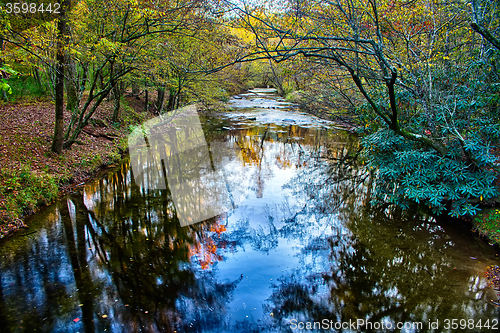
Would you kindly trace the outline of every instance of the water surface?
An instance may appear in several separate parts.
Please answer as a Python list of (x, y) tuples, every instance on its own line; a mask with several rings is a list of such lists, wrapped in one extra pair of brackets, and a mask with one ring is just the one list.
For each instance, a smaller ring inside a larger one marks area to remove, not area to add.
[[(345, 322), (360, 319), (381, 323), (406, 323), (408, 328), (401, 331), (430, 331), (427, 324), (439, 320), (442, 332), (445, 319), (493, 320), (498, 318), (499, 310), (489, 301), (498, 299), (483, 277), (486, 265), (498, 264), (497, 253), (470, 234), (466, 227), (416, 214), (402, 216), (370, 209), (370, 176), (353, 159), (359, 147), (356, 139), (346, 133), (330, 128), (328, 122), (298, 112), (263, 89), (231, 99), (234, 112), (225, 116), (202, 119), (207, 144), (238, 145), (240, 153), (220, 157), (225, 177), (219, 185), (229, 188), (236, 198), (234, 209), (199, 223), (181, 227), (169, 189), (150, 190), (134, 178), (127, 159), (115, 169), (43, 210), (27, 221), (31, 227), (0, 243), (0, 323), (2, 331), (23, 332), (257, 332), (293, 332), (294, 323), (320, 321)], [(424, 322), (423, 329), (411, 328), (410, 323)]]

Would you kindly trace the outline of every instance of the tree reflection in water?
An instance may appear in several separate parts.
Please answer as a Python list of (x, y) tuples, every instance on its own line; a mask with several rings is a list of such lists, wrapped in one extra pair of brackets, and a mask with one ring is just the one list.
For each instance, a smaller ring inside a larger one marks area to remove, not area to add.
[[(175, 215), (168, 190), (147, 193), (145, 198), (148, 204), (144, 205), (136, 200), (142, 198), (139, 187), (132, 183), (128, 195), (114, 195), (114, 206), (112, 211), (108, 211), (103, 207), (94, 213), (90, 212), (89, 224), (94, 243), (99, 244), (96, 248), (101, 254), (101, 264), (112, 277), (114, 285), (121, 300), (130, 311), (121, 315), (117, 322), (129, 324), (129, 330), (136, 330), (143, 327), (148, 331), (166, 331), (198, 326), (208, 327), (221, 321), (220, 312), (214, 312), (213, 316), (200, 315), (223, 307), (239, 280), (219, 283), (214, 279), (210, 271), (196, 273), (196, 268), (189, 266), (190, 258), (197, 255), (204, 256), (199, 260), (203, 270), (207, 264), (221, 259), (214, 250), (212, 235), (216, 235), (224, 228), (216, 218), (189, 227), (181, 227)], [(122, 194), (126, 192), (121, 179), (113, 179), (105, 193), (109, 194), (117, 191)], [(191, 313), (192, 319), (187, 321), (183, 313)], [(106, 205), (106, 199), (99, 202)]]
[[(321, 220), (333, 213), (336, 220), (330, 223), (336, 230), (332, 236), (311, 238), (301, 253), (301, 265), (290, 275), (280, 279), (266, 305), (267, 311), (272, 312), (278, 326), (289, 327), (292, 319), (305, 322), (326, 320), (336, 322), (347, 322), (362, 319), (372, 322), (390, 322), (395, 327), (398, 322), (423, 322), (427, 331), (429, 321), (439, 319), (443, 328), (443, 320), (451, 318), (485, 320), (498, 317), (498, 310), (487, 301), (494, 295), (476, 269), (475, 261), (464, 262), (460, 257), (471, 259), (467, 254), (478, 250), (489, 251), (484, 244), (466, 244), (463, 249), (464, 239), (457, 236), (455, 243), (449, 235), (457, 235), (451, 226), (436, 223), (435, 219), (415, 212), (408, 213), (404, 222), (396, 218), (400, 213), (387, 210), (373, 211), (366, 205), (370, 200), (370, 175), (359, 171), (349, 156), (341, 154), (335, 158), (338, 162), (328, 167), (320, 167), (324, 162), (321, 158), (313, 160), (313, 167), (301, 170), (293, 181), (289, 183), (295, 194), (303, 197), (307, 204), (300, 213), (307, 219)], [(296, 215), (287, 227), (293, 231), (286, 234), (295, 235), (301, 226), (295, 221), (300, 217)], [(360, 331), (373, 331), (363, 326)], [(493, 258), (490, 251), (489, 260)]]
[(241, 155), (218, 156), (216, 162), (224, 166), (224, 179), (239, 205), (227, 214), (185, 227), (180, 227), (169, 190), (146, 190), (142, 183), (136, 184), (127, 163), (123, 163), (118, 170), (86, 186), (83, 191), (69, 196), (36, 215), (30, 231), (16, 236), (0, 248), (0, 324), (3, 331), (30, 332), (37, 330), (57, 332), (174, 332), (256, 332), (291, 331), (289, 321), (295, 319), (306, 321), (362, 319), (400, 321), (423, 321), (450, 318), (496, 318), (498, 311), (487, 302), (490, 292), (477, 272), (493, 261), (493, 252), (454, 232), (452, 228), (415, 215), (404, 222), (385, 211), (370, 211), (370, 175), (356, 165), (357, 142), (346, 135), (316, 128), (236, 125), (237, 130), (221, 131), (222, 123), (213, 128), (205, 132), (207, 142), (240, 147)]

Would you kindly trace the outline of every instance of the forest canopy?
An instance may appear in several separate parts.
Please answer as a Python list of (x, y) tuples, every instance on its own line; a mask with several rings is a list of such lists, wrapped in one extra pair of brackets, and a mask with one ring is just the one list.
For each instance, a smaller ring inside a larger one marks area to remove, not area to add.
[[(0, 62), (2, 77), (0, 85), (4, 99), (13, 91), (8, 82), (11, 75), (30, 75), (41, 86), (45, 86), (55, 102), (55, 127), (52, 150), (59, 154), (73, 145), (102, 102), (110, 97), (114, 102), (113, 122), (120, 122), (121, 101), (125, 92), (157, 91), (156, 112), (161, 113), (195, 101), (209, 106), (246, 87), (270, 85), (289, 100), (298, 101), (305, 110), (323, 117), (347, 120), (356, 126), (363, 148), (357, 157), (364, 161), (374, 180), (374, 205), (406, 208), (414, 203), (423, 204), (436, 214), (445, 212), (453, 216), (474, 215), (483, 204), (497, 204), (499, 195), (500, 89), (499, 73), (500, 37), (500, 4), (497, 0), (447, 1), (441, 0), (387, 1), (365, 0), (214, 1), (206, 0), (157, 1), (119, 0), (62, 0), (59, 13), (32, 12), (9, 13), (4, 0), (0, 18), (0, 35), (2, 47)], [(62, 117), (64, 107), (72, 113), (69, 123), (64, 124)], [(39, 0), (38, 6), (51, 2)]]

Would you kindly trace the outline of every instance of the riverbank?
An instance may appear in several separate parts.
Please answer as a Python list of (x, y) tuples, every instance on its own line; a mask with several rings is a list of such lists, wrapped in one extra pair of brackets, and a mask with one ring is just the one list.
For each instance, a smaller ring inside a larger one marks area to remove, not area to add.
[[(54, 104), (49, 101), (33, 101), (22, 103), (0, 105), (0, 112), (3, 118), (0, 124), (0, 238), (26, 226), (23, 219), (33, 213), (41, 206), (49, 204), (59, 195), (66, 192), (75, 186), (91, 179), (99, 169), (118, 162), (127, 146), (127, 137), (130, 132), (130, 127), (154, 116), (144, 112), (144, 102), (133, 97), (126, 97), (121, 112), (121, 123), (112, 124), (113, 102), (104, 102), (92, 118), (91, 123), (79, 137), (79, 142), (59, 155), (50, 152), (54, 125)], [(65, 111), (65, 125), (69, 123), (70, 113)]]

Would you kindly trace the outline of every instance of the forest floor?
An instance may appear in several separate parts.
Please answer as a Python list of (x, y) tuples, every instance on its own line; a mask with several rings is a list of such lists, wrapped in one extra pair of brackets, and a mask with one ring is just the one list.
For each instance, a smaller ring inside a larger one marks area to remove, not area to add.
[[(100, 169), (118, 162), (127, 146), (127, 137), (130, 132), (130, 126), (140, 123), (154, 115), (144, 112), (144, 100), (133, 97), (126, 97), (121, 110), (121, 124), (112, 124), (113, 102), (104, 102), (91, 119), (99, 119), (88, 125), (78, 138), (79, 142), (72, 145), (71, 149), (65, 149), (60, 156), (50, 151), (54, 126), (54, 104), (49, 101), (34, 101), (0, 105), (0, 115), (2, 120), (0, 124), (0, 238), (24, 226), (23, 219), (37, 210), (40, 205), (47, 204), (72, 187), (88, 180)], [(66, 127), (69, 123), (70, 113), (66, 111), (64, 117)]]

